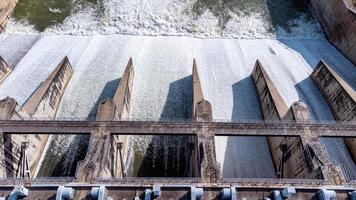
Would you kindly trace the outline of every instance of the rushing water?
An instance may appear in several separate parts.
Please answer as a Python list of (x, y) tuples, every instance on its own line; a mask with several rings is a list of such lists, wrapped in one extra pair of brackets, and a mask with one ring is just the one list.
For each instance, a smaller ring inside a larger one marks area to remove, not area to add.
[[(28, 34), (61, 35), (65, 34), (80, 35), (105, 35), (118, 34), (141, 35), (180, 35), (204, 38), (221, 37), (250, 39), (261, 38), (288, 38), (318, 39), (323, 38), (322, 31), (306, 5), (297, 0), (21, 0), (7, 27), (6, 32), (18, 34), (24, 33)], [(137, 42), (134, 54), (138, 54), (141, 49), (146, 57), (142, 58), (145, 68), (137, 68), (137, 74), (146, 75), (134, 81), (138, 85), (133, 95), (136, 103), (136, 109), (132, 115), (137, 118), (189, 118), (191, 114), (191, 77), (176, 80), (186, 75), (188, 70), (184, 70), (181, 66), (189, 66), (189, 74), (191, 65), (179, 60), (174, 67), (168, 60), (175, 62), (179, 54), (185, 60), (192, 55), (184, 56), (182, 51), (167, 53), (167, 49), (179, 49), (186, 48), (191, 43), (172, 42), (170, 47), (167, 40), (167, 47), (163, 49), (164, 44), (159, 43), (154, 46), (152, 55), (147, 51), (148, 47), (139, 46), (147, 43)], [(129, 176), (189, 176), (190, 139), (185, 137), (176, 137), (170, 138), (158, 136), (146, 136), (142, 137), (131, 137), (130, 141), (132, 153), (130, 171)], [(44, 158), (42, 167), (39, 176), (73, 176), (79, 160), (83, 159), (87, 148), (88, 136), (59, 136), (51, 142), (49, 150)], [(97, 57), (94, 61), (89, 58), (82, 59), (75, 64), (82, 65), (83, 72), (75, 68), (76, 74), (83, 75), (81, 79), (91, 80), (94, 76), (97, 82), (109, 81), (108, 76), (95, 76), (100, 70), (112, 70), (110, 78), (117, 78), (119, 76), (111, 77), (114, 73), (118, 73), (117, 64), (105, 63), (110, 59), (127, 53), (126, 44), (122, 44), (122, 39), (115, 41), (106, 41), (104, 37), (92, 36), (96, 39), (88, 39), (81, 45), (83, 38), (75, 40), (84, 48), (89, 47), (84, 53)], [(69, 85), (67, 92), (69, 99), (76, 98), (92, 91), (99, 91), (100, 87), (88, 88), (92, 81), (76, 80), (77, 87)], [(80, 105), (69, 102), (63, 102), (59, 111), (60, 117), (70, 117), (83, 112), (77, 109), (83, 108), (83, 101)], [(158, 56), (163, 54), (167, 57), (173, 56), (164, 60), (169, 66), (169, 70), (162, 62), (162, 58)], [(83, 50), (79, 48), (70, 53), (75, 54)], [(104, 56), (109, 56), (104, 62), (99, 58)], [(167, 99), (156, 96), (163, 96), (168, 90)], [(66, 113), (66, 108), (78, 107)], [(220, 114), (227, 120), (232, 116)], [(164, 109), (159, 108), (165, 99)], [(174, 80), (168, 89), (164, 87)], [(246, 153), (242, 152), (240, 157), (246, 157)], [(89, 117), (93, 117), (95, 112), (91, 112)], [(250, 140), (252, 144), (257, 144), (255, 140)], [(110, 49), (107, 45), (116, 45)], [(92, 66), (102, 66), (100, 69)], [(90, 79), (82, 74), (88, 74)], [(95, 98), (87, 101), (96, 101)], [(123, 45), (122, 49), (116, 47)]]
[(22, 0), (8, 26), (7, 32), (11, 33), (32, 32), (42, 32), (50, 34), (73, 34), (77, 35), (106, 34), (163, 35), (185, 35), (199, 37), (223, 37), (246, 38), (288, 38), (292, 37), (303, 38), (310, 38), (323, 37), (318, 25), (306, 5), (299, 0), (148, 0), (144, 1), (140, 0)]
[(21, 0), (18, 4), (13, 16), (14, 19), (19, 22), (24, 21), (34, 26), (35, 29), (42, 32), (48, 27), (58, 24), (60, 24), (69, 16), (73, 13), (75, 13), (88, 7), (100, 7), (100, 3), (95, 0)]

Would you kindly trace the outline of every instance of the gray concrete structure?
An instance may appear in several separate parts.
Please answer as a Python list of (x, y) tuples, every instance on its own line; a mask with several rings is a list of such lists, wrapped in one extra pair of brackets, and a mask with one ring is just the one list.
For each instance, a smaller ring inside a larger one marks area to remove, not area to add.
[[(307, 159), (305, 158), (304, 151), (305, 153), (299, 137), (267, 137), (270, 151), (274, 164), (277, 176), (280, 178), (320, 178), (320, 174), (311, 172), (312, 169), (308, 169)], [(264, 69), (261, 63), (257, 60), (253, 71), (251, 75), (256, 87), (256, 92), (261, 104), (262, 113), (265, 120), (294, 120), (293, 113), (294, 108), (288, 112), (288, 108), (280, 94), (267, 73)]]
[(12, 70), (1, 56), (0, 57), (0, 85), (3, 82), (12, 71)]
[[(301, 137), (267, 137), (271, 153), (275, 166), (276, 172), (278, 177), (291, 178), (324, 178), (335, 184), (340, 184), (347, 181), (346, 180), (340, 167), (335, 165), (329, 161), (326, 153), (314, 131), (311, 131), (308, 127), (304, 127), (300, 136)], [(306, 105), (301, 102), (294, 103), (288, 111), (287, 107), (273, 83), (264, 69), (261, 63), (257, 61), (251, 78), (254, 80), (256, 87), (257, 95), (260, 100), (263, 115), (265, 120), (292, 120), (298, 123), (304, 123), (309, 121), (309, 111)], [(314, 154), (313, 157), (309, 150), (313, 150)]]
[(3, 0), (5, 1), (0, 1), (0, 34), (3, 31), (6, 25), (6, 24), (14, 10), (19, 0)]
[[(91, 135), (89, 143), (89, 149), (84, 161), (80, 162), (76, 172), (76, 178), (86, 182), (92, 181), (99, 177), (123, 177), (125, 172), (122, 165), (125, 161), (128, 147), (127, 136), (121, 135), (113, 135), (107, 130), (105, 126), (101, 126), (90, 131)], [(99, 121), (109, 121), (114, 120), (127, 119), (129, 115), (132, 89), (134, 76), (133, 60), (130, 58), (123, 75), (117, 88), (113, 99), (107, 99), (100, 103), (97, 111), (96, 120)]]
[[(201, 171), (201, 176), (205, 182), (217, 182), (222, 178), (220, 166), (216, 159), (214, 133), (208, 128), (204, 126), (194, 131), (197, 135), (197, 142), (192, 141), (196, 144), (195, 149), (195, 154), (198, 154), (197, 157), (193, 156), (192, 160), (197, 162), (195, 164), (193, 161), (193, 166), (200, 166), (200, 169), (196, 169), (195, 171)], [(198, 69), (195, 59), (194, 58), (192, 74), (193, 78), (193, 105), (192, 103), (193, 111), (193, 118), (195, 121), (206, 122), (212, 121), (212, 108), (210, 102), (204, 99), (203, 95), (199, 76)], [(197, 172), (194, 174), (198, 174)]]
[[(1, 119), (15, 120), (18, 119), (36, 119), (37, 116), (48, 116), (49, 119), (54, 119), (60, 102), (67, 85), (72, 77), (73, 71), (68, 59), (65, 57), (55, 70), (51, 74), (37, 89), (27, 101), (24, 106), (20, 106), (13, 98), (5, 98), (0, 103), (0, 107)], [(27, 150), (27, 154), (29, 158), (29, 167), (31, 172), (31, 176), (35, 176), (37, 169), (40, 160), (48, 140), (48, 134), (14, 134), (15, 132), (5, 134), (2, 132), (4, 150), (1, 154), (7, 162), (5, 165), (6, 173), (2, 173), (3, 176), (12, 177), (18, 175), (18, 170), (17, 168), (19, 164), (21, 156), (20, 147), (23, 142), (31, 142), (32, 145), (29, 146)]]
[[(311, 77), (320, 90), (329, 105), (334, 116), (336, 120), (341, 121), (356, 121), (356, 91), (341, 77), (329, 66), (324, 61), (320, 61), (320, 62), (312, 73)], [(344, 138), (345, 142), (353, 158), (354, 162), (356, 162), (356, 138)]]
[(42, 82), (41, 84), (32, 95), (25, 103), (22, 108), (33, 117), (43, 117), (48, 116), (48, 118), (52, 118), (56, 115), (59, 104), (66, 88), (68, 84), (71, 79), (74, 72), (70, 63), (66, 56), (59, 64), (46, 80), (46, 81)]

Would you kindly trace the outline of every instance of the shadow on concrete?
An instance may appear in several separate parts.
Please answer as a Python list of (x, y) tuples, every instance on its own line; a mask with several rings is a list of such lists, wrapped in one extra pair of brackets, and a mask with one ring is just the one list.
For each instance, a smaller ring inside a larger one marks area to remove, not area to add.
[[(189, 176), (190, 164), (189, 158), (190, 154), (189, 136), (159, 136), (139, 136), (141, 137), (145, 137), (149, 142), (143, 156), (141, 152), (135, 152), (133, 164), (134, 168), (138, 168), (136, 173), (134, 172), (133, 176), (144, 177), (184, 177)], [(161, 114), (161, 119), (187, 119), (191, 118), (192, 108), (192, 77), (191, 75), (171, 83), (169, 89), (165, 105)]]
[(300, 55), (307, 65), (313, 71), (321, 59), (323, 60), (356, 91), (356, 66), (354, 65), (340, 52), (331, 44), (325, 40), (286, 40), (282, 39), (278, 40), (293, 52), (294, 50), (296, 55)]
[(170, 84), (168, 93), (166, 101), (163, 110), (161, 114), (160, 119), (164, 120), (165, 119), (187, 119), (191, 118), (192, 114), (192, 75), (190, 75), (186, 77), (178, 80)]
[(104, 87), (95, 104), (92, 108), (88, 115), (88, 119), (92, 119), (94, 120), (96, 116), (97, 112), (98, 106), (102, 101), (111, 98), (113, 98), (120, 82), (121, 78), (117, 79), (107, 82)]
[[(224, 162), (222, 169), (222, 174), (224, 178), (268, 178), (275, 177), (274, 169), (267, 142), (266, 137), (240, 136), (232, 136), (227, 138)], [(260, 104), (256, 94), (256, 90), (251, 77), (247, 77), (232, 85), (233, 97), (233, 103), (232, 120), (257, 120), (262, 119), (262, 116)], [(216, 137), (217, 141), (223, 140), (223, 137), (220, 138)], [(216, 151), (220, 151), (218, 146)]]
[[(78, 162), (84, 159), (87, 152), (90, 138), (90, 133), (87, 135), (74, 135), (72, 140), (70, 137), (72, 136), (64, 135), (54, 135), (48, 151), (40, 171), (39, 176), (74, 176)], [(107, 82), (97, 100), (95, 104), (88, 115), (88, 119), (95, 120), (96, 115), (98, 106), (100, 102), (108, 98), (113, 98), (114, 95), (121, 79), (117, 79)], [(57, 144), (59, 140), (63, 140), (63, 142), (70, 142), (69, 147), (63, 152), (55, 152)], [(53, 166), (53, 162), (58, 160), (60, 161)]]
[(297, 92), (299, 99), (303, 101), (308, 107), (310, 112), (310, 115), (311, 119), (316, 120), (334, 120), (332, 113), (326, 101), (316, 85), (314, 84), (313, 80), (309, 77), (306, 78), (294, 86)]
[[(311, 119), (318, 120), (322, 120), (333, 121), (335, 120), (329, 106), (321, 93), (310, 77), (308, 77), (294, 86), (299, 96), (299, 99), (303, 101), (308, 107), (310, 111)], [(356, 180), (356, 166), (344, 142), (343, 138), (336, 138), (321, 138), (321, 140), (331, 158), (338, 164), (342, 164), (344, 166), (343, 169), (345, 173), (349, 175), (351, 179)]]
[(16, 171), (14, 167), (14, 164), (18, 164), (19, 163), (15, 163), (13, 152), (13, 145), (12, 138), (11, 134), (4, 134), (2, 135), (3, 139), (4, 149), (3, 155), (5, 159), (5, 162), (2, 162), (1, 164), (4, 169), (5, 167), (6, 172), (6, 176), (11, 178), (16, 176)]
[(233, 107), (231, 119), (234, 120), (254, 120), (263, 119), (262, 115), (261, 108), (257, 95), (256, 89), (252, 79), (250, 76), (243, 79), (232, 85), (233, 99)]
[(356, 165), (351, 156), (346, 146), (343, 138), (329, 137), (323, 137), (322, 136), (321, 141), (326, 148), (327, 152), (333, 160), (334, 163), (341, 165), (345, 174), (352, 180), (356, 180)]

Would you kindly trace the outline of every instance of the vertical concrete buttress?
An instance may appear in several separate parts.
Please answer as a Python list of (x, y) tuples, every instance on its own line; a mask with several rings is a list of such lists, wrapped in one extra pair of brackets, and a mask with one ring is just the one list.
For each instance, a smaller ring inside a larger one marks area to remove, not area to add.
[(54, 118), (57, 112), (61, 99), (70, 80), (74, 72), (70, 63), (67, 57), (65, 57), (50, 75), (45, 81), (40, 84), (40, 85), (32, 95), (26, 102), (23, 106), (24, 110), (33, 117), (44, 118), (42, 117)]
[[(85, 159), (79, 163), (76, 173), (76, 178), (82, 181), (91, 182), (97, 178), (110, 177), (121, 177), (125, 176), (125, 170), (122, 164), (125, 163), (128, 146), (127, 136), (117, 135), (113, 135), (103, 126), (92, 131), (89, 143), (89, 148)], [(126, 119), (129, 117), (131, 98), (134, 76), (133, 60), (130, 58), (123, 75), (117, 88), (114, 97), (101, 101), (98, 107), (96, 118), (97, 121), (108, 121)], [(121, 157), (119, 151), (121, 151)]]
[(12, 70), (1, 56), (0, 57), (0, 85), (3, 82), (12, 71)]
[[(192, 157), (193, 162), (192, 163), (192, 167), (198, 167), (196, 174), (197, 176), (200, 170), (201, 176), (204, 182), (210, 183), (214, 183), (218, 182), (221, 178), (221, 173), (220, 166), (216, 159), (214, 134), (207, 128), (203, 125), (197, 132), (198, 137), (195, 143), (197, 148), (195, 148), (195, 152)], [(199, 76), (197, 66), (195, 59), (193, 61), (192, 79), (193, 83), (193, 102), (192, 106), (193, 112), (193, 119), (196, 121), (212, 121), (212, 108), (210, 102), (204, 99), (203, 95)]]
[[(307, 164), (307, 159), (305, 156), (305, 150), (300, 139), (296, 137), (267, 137), (270, 151), (277, 175), (280, 178), (315, 178), (315, 174), (310, 171)], [(259, 60), (257, 60), (251, 76), (255, 84), (257, 95), (261, 105), (264, 120), (294, 120), (293, 113), (289, 109), (269, 76), (263, 67)], [(300, 112), (296, 112), (296, 114), (303, 116), (306, 114)]]
[[(54, 119), (58, 108), (66, 88), (73, 74), (73, 70), (66, 56), (47, 79), (42, 83), (40, 85), (23, 106), (21, 106), (12, 98), (6, 98), (0, 101), (0, 115), (1, 119), (28, 119), (33, 118), (35, 119), (43, 117), (50, 119)], [(19, 149), (22, 142), (29, 142), (30, 144), (27, 149), (27, 153), (29, 161), (31, 176), (36, 176), (42, 155), (48, 140), (48, 135), (44, 134), (15, 134), (3, 134), (4, 145), (8, 152), (5, 157), (10, 158), (11, 162), (7, 163), (8, 169), (6, 175), (9, 177), (16, 176), (16, 167), (20, 161), (16, 159), (20, 153)]]
[(10, 17), (14, 10), (19, 0), (1, 0), (0, 3), (0, 34), (5, 28), (5, 26), (7, 22), (10, 18)]
[(130, 107), (131, 103), (131, 98), (133, 85), (134, 77), (134, 70), (132, 58), (130, 58), (126, 67), (123, 75), (120, 81), (120, 83), (117, 89), (113, 98), (113, 101), (115, 105), (116, 109), (116, 118), (122, 119), (126, 119), (129, 118)]
[[(338, 185), (346, 181), (345, 177), (342, 170), (340, 166), (336, 166), (329, 160), (329, 156), (327, 155), (327, 151), (321, 144), (320, 138), (312, 131), (308, 127), (304, 127), (302, 131), (301, 140), (302, 145), (304, 150), (302, 155), (299, 152), (299, 157), (304, 157), (306, 161), (301, 173), (309, 173), (311, 178), (323, 178), (327, 181), (334, 184)], [(301, 101), (296, 101), (298, 102), (293, 103), (290, 110), (293, 121), (294, 119), (297, 123), (310, 122), (310, 113), (309, 109), (305, 103)]]
[[(321, 60), (314, 70), (311, 76), (312, 79), (318, 87), (328, 104), (334, 116), (337, 121), (356, 121), (356, 93), (354, 89), (341, 77), (327, 64)], [(355, 163), (356, 161), (356, 137), (352, 138), (346, 138), (344, 139), (347, 146)]]

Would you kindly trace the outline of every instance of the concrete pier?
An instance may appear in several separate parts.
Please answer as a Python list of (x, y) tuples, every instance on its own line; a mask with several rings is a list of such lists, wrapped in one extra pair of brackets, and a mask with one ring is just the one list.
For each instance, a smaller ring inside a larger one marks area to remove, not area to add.
[[(48, 119), (54, 119), (60, 102), (66, 87), (72, 77), (73, 71), (71, 66), (67, 58), (64, 58), (58, 66), (45, 81), (37, 89), (27, 101), (24, 106), (20, 106), (14, 98), (5, 98), (0, 103), (0, 107), (1, 119), (13, 120), (22, 119), (36, 119), (37, 116), (48, 116)], [(18, 170), (21, 154), (21, 146), (25, 143), (31, 143), (31, 145), (27, 147), (26, 153), (28, 158), (30, 173), (31, 176), (35, 176), (40, 163), (39, 162), (43, 153), (48, 140), (48, 134), (17, 134), (17, 131), (10, 134), (3, 134), (4, 139), (3, 144), (7, 152), (5, 152), (5, 160), (8, 160), (6, 176), (11, 177), (18, 176)]]
[(6, 25), (6, 24), (14, 10), (19, 0), (3, 0), (5, 1), (0, 1), (0, 34), (3, 31)]
[[(328, 104), (336, 120), (341, 121), (356, 121), (356, 91), (341, 77), (327, 64), (321, 60), (315, 69), (312, 74), (311, 77), (320, 90)], [(345, 142), (353, 159), (356, 163), (356, 138), (344, 138)]]
[(71, 79), (74, 72), (70, 63), (67, 57), (65, 57), (50, 75), (47, 80), (41, 83), (41, 84), (32, 95), (25, 103), (23, 106), (24, 110), (33, 117), (41, 117), (48, 116), (48, 118), (53, 118), (57, 112), (58, 107), (62, 97), (68, 84)]
[[(79, 163), (76, 173), (76, 178), (82, 181), (91, 182), (97, 178), (123, 177), (125, 176), (125, 170), (123, 164), (126, 160), (128, 145), (127, 136), (123, 135), (113, 135), (103, 126), (97, 129), (94, 129), (91, 133), (88, 152), (84, 160)], [(130, 58), (123, 75), (117, 88), (113, 99), (106, 99), (100, 103), (97, 111), (96, 120), (99, 121), (107, 121), (125, 119), (129, 117), (131, 97), (134, 75), (133, 60)]]
[[(301, 174), (309, 174), (309, 178), (322, 178), (334, 184), (340, 185), (341, 184), (347, 182), (344, 173), (340, 167), (336, 165), (331, 162), (326, 150), (321, 144), (320, 138), (316, 135), (314, 131), (307, 127), (305, 127), (300, 138), (301, 144), (303, 147), (303, 151), (298, 151), (299, 155), (294, 157), (293, 159), (301, 158), (302, 156), (305, 160), (305, 163), (302, 163), (302, 167), (299, 167)], [(305, 103), (299, 101), (292, 104), (290, 111), (293, 120), (294, 120), (298, 123), (306, 122), (310, 121), (310, 113), (309, 109)]]
[(3, 82), (12, 71), (12, 70), (1, 56), (0, 57), (0, 85)]
[[(297, 137), (267, 137), (270, 151), (274, 164), (277, 176), (280, 178), (321, 178), (319, 173), (313, 171), (313, 170), (307, 162), (309, 161), (304, 149), (301, 138)], [(298, 120), (306, 120), (308, 119), (302, 107), (297, 104), (288, 110), (287, 106), (267, 73), (264, 69), (261, 63), (257, 60), (251, 76), (255, 84), (258, 98), (260, 100), (263, 116), (265, 120), (295, 120), (297, 115)]]
[[(196, 163), (192, 162), (193, 166), (200, 166), (200, 169), (197, 169), (198, 173), (200, 170), (202, 179), (206, 182), (216, 183), (222, 178), (220, 166), (216, 159), (214, 133), (206, 127), (201, 127), (203, 128), (197, 130), (197, 136), (198, 134), (197, 142), (193, 142), (198, 145), (196, 145), (195, 151), (198, 156), (191, 159), (194, 161), (199, 161)], [(194, 58), (192, 74), (193, 78), (193, 105), (193, 119), (196, 121), (212, 121), (212, 108), (210, 102), (204, 99), (201, 86), (196, 60)]]

